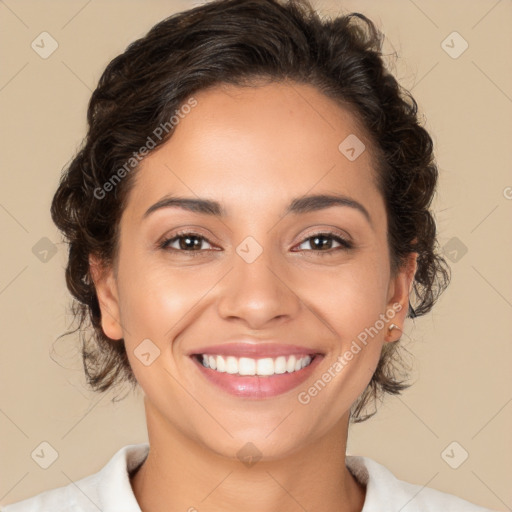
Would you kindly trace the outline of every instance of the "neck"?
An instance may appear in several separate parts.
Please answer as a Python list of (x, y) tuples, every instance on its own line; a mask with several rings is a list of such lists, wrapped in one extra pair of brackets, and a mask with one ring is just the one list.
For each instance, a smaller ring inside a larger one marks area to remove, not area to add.
[(365, 495), (365, 487), (358, 483), (345, 466), (345, 458), (348, 423), (348, 413), (336, 427), (320, 439), (284, 458), (273, 460), (262, 459), (255, 463), (246, 465), (237, 459), (224, 457), (184, 435), (163, 419), (145, 397), (150, 450), (147, 458), (131, 479), (132, 489), (142, 511), (161, 512), (204, 512), (212, 510), (255, 512), (274, 511), (321, 510), (325, 512), (361, 512)]

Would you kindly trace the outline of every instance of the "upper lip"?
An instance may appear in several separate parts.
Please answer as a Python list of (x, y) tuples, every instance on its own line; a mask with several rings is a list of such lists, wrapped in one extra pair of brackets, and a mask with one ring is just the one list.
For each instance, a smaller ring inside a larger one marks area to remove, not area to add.
[(318, 350), (302, 346), (286, 344), (240, 341), (230, 343), (211, 345), (195, 349), (188, 354), (191, 355), (200, 355), (202, 354), (257, 358), (297, 355), (317, 355), (321, 353)]

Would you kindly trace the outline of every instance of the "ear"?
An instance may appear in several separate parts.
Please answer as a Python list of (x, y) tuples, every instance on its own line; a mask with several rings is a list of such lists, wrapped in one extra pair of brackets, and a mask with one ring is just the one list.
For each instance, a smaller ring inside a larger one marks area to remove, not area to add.
[(100, 307), (101, 313), (101, 324), (105, 335), (112, 339), (117, 340), (122, 338), (123, 334), (120, 319), (120, 312), (116, 282), (113, 273), (113, 267), (106, 268), (98, 258), (91, 254), (89, 257), (90, 274), (94, 284)]
[(386, 332), (385, 342), (393, 342), (398, 340), (402, 331), (409, 307), (409, 296), (412, 289), (414, 278), (417, 268), (417, 261), (418, 253), (412, 251), (408, 256), (406, 261), (398, 271), (395, 277), (391, 279), (388, 290), (388, 301), (386, 311), (396, 311), (396, 314), (390, 322), (395, 324), (398, 328)]

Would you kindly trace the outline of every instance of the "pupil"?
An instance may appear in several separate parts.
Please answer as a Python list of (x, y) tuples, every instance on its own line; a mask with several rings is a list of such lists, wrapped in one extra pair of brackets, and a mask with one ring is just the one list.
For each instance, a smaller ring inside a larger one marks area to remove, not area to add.
[[(198, 237), (192, 237), (188, 236), (186, 237), (182, 237), (181, 240), (180, 244), (180, 248), (183, 249), (197, 248), (200, 244)], [(186, 245), (192, 240), (192, 245)]]
[[(314, 244), (315, 246), (319, 245), (318, 249), (319, 248), (326, 246), (328, 247), (329, 245), (330, 240), (326, 237), (322, 235), (323, 236), (317, 236), (313, 238)], [(318, 243), (319, 240), (324, 240), (322, 241), (326, 243)]]

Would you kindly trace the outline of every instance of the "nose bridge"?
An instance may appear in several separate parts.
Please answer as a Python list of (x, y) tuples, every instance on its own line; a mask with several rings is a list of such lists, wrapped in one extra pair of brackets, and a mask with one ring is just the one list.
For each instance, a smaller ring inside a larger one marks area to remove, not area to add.
[(254, 328), (261, 326), (276, 317), (289, 316), (295, 314), (298, 308), (298, 299), (285, 283), (284, 276), (280, 276), (280, 271), (283, 267), (279, 263), (279, 258), (270, 247), (264, 247), (255, 238), (248, 236), (235, 249), (233, 256), (233, 268), (226, 282), (222, 296), (219, 302), (219, 313), (223, 318), (236, 317), (244, 320)]
[(263, 246), (252, 237), (246, 237), (236, 248), (236, 255), (233, 255), (234, 272), (238, 281), (245, 282), (246, 286), (250, 286), (255, 293), (259, 288), (263, 288), (266, 293), (271, 292), (277, 292), (275, 284), (277, 268), (272, 268), (276, 266), (276, 258), (270, 245)]

